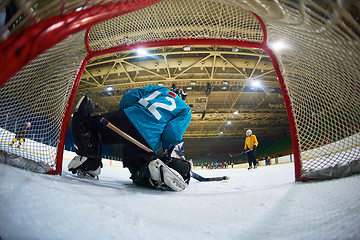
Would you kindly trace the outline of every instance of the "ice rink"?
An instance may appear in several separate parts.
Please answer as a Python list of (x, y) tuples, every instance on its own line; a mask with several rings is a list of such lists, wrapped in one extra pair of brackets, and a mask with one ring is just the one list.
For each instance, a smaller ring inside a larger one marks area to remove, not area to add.
[(294, 181), (294, 167), (291, 163), (259, 167), (258, 169), (249, 171), (245, 168), (213, 170), (194, 169), (199, 174), (206, 177), (227, 175), (231, 180), (219, 182), (199, 182), (192, 178), (188, 188), (182, 192), (159, 191), (138, 187), (132, 184), (128, 170), (120, 167), (105, 165), (99, 180), (80, 179), (67, 172), (68, 158), (63, 163), (63, 175), (57, 176), (35, 173), (5, 165), (0, 163), (0, 239), (157, 239), (293, 239), (359, 239), (360, 233), (360, 175), (335, 180), (302, 183)]

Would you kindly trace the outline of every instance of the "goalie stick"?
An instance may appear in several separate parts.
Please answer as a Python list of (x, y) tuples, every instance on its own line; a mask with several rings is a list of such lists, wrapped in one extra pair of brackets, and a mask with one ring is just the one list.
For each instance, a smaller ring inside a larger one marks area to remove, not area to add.
[(253, 149), (249, 150), (248, 150), (235, 155), (233, 155), (229, 153), (229, 156), (232, 157), (240, 156), (241, 155), (247, 153), (251, 151), (253, 151)]
[(203, 177), (197, 174), (198, 173), (191, 172), (192, 174), (192, 176), (190, 176), (199, 181), (216, 181), (229, 180), (229, 177), (228, 176), (216, 177)]
[[(110, 128), (110, 129), (129, 141), (133, 143), (144, 150), (150, 153), (153, 153), (153, 150), (147, 147), (135, 139), (130, 136), (126, 133), (122, 131), (118, 128), (109, 122), (106, 125), (106, 127)], [(203, 177), (198, 174), (191, 171), (191, 177), (199, 181), (216, 181), (227, 180), (230, 178), (226, 176), (220, 177), (208, 177), (210, 178)]]

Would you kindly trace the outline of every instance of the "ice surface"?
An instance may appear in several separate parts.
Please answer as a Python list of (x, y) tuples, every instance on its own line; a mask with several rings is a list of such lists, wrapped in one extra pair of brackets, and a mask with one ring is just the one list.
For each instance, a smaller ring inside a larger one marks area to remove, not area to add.
[(35, 173), (0, 164), (0, 238), (5, 239), (176, 239), (330, 239), (360, 239), (360, 193), (359, 189), (360, 175), (354, 175), (346, 178), (323, 181), (302, 183), (294, 181), (294, 167), (292, 163), (260, 167), (255, 170), (239, 169), (205, 170), (198, 169), (194, 171), (205, 177), (226, 175), (230, 177), (230, 181), (214, 182), (199, 182), (192, 178), (189, 188), (182, 192), (171, 192), (154, 190), (138, 187), (132, 184), (128, 170), (120, 167), (104, 166), (99, 181), (78, 179), (65, 170), (69, 161), (65, 160), (63, 165), (64, 171), (62, 177)]

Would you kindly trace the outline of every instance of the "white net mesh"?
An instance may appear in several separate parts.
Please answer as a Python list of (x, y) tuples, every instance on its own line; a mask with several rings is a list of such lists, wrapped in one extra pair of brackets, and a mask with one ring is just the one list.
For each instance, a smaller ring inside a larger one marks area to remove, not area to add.
[(151, 42), (161, 40), (198, 38), (207, 39), (231, 39), (255, 42), (261, 42), (263, 38), (260, 24), (251, 12), (237, 7), (226, 5), (221, 5), (207, 1), (171, 1), (164, 1), (144, 9), (121, 16), (97, 25), (90, 29), (89, 44), (93, 52), (97, 51), (123, 45), (131, 45), (136, 43)]
[[(298, 24), (289, 24), (287, 19), (276, 20), (267, 22), (269, 44), (281, 63), (286, 85), (290, 96), (295, 117), (300, 147), (301, 158), (303, 165), (303, 172), (346, 163), (359, 158), (358, 149), (360, 142), (359, 133), (359, 121), (360, 105), (358, 99), (360, 95), (359, 88), (360, 71), (358, 69), (358, 59), (360, 55), (359, 46), (359, 38), (349, 33), (350, 29), (340, 28), (343, 19), (333, 18), (334, 14), (342, 11), (333, 4), (326, 3), (322, 6), (309, 2), (306, 8), (301, 5), (287, 17), (296, 20)], [(288, 44), (286, 49), (278, 50), (271, 44), (279, 40)]]
[[(226, 39), (244, 41), (260, 43), (264, 40), (263, 28), (251, 11), (257, 14), (265, 23), (267, 34), (267, 45), (277, 57), (291, 103), (299, 147), (301, 165), (303, 174), (310, 171), (338, 165), (345, 165), (353, 160), (359, 159), (360, 135), (360, 74), (358, 63), (360, 56), (359, 36), (360, 28), (356, 21), (358, 5), (349, 1), (341, 5), (332, 1), (251, 1), (225, 0), (221, 1), (167, 0), (138, 11), (123, 15), (92, 27), (89, 36), (89, 46), (92, 51), (99, 51), (119, 46), (176, 39)], [(1, 90), (0, 126), (13, 134), (18, 124), (24, 121), (30, 121), (34, 123), (32, 140), (52, 146), (56, 148), (60, 126), (68, 96), (80, 64), (86, 55), (83, 44), (84, 34), (77, 34), (41, 55), (9, 81)], [(57, 154), (55, 149), (42, 155), (52, 158)], [(279, 40), (283, 42), (282, 49), (277, 48)], [(68, 12), (79, 4), (69, 5)], [(1, 142), (9, 142), (11, 137), (6, 140), (3, 136)], [(44, 150), (32, 149), (28, 154), (32, 151), (43, 152)], [(6, 146), (6, 152), (13, 148)], [(90, 1), (92, 6), (97, 3)]]
[[(0, 142), (0, 149), (7, 152), (38, 162), (42, 162), (50, 167), (54, 167), (62, 121), (69, 96), (80, 65), (84, 59), (85, 53), (82, 39), (85, 33), (80, 33), (68, 38), (39, 56), (39, 57), (30, 63), (19, 72), (6, 84), (0, 90), (0, 128), (1, 133)], [(28, 122), (32, 124), (26, 133), (21, 134), (24, 124)], [(25, 140), (19, 147), (21, 138)]]

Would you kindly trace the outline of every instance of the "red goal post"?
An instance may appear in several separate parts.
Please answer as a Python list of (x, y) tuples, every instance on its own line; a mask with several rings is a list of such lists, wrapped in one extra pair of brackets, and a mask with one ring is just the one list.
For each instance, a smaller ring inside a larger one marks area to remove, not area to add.
[[(351, 21), (351, 15), (335, 4), (321, 6), (315, 3), (284, 1), (284, 3), (269, 3), (268, 8), (258, 5), (250, 5), (243, 1), (169, 1), (139, 1), (114, 1), (97, 5), (96, 1), (88, 1), (86, 6), (72, 6), (59, 15), (46, 17), (16, 33), (10, 32), (10, 36), (0, 44), (1, 89), (0, 94), (0, 129), (2, 133), (0, 140), (2, 154), (6, 157), (15, 155), (27, 160), (34, 161), (49, 173), (61, 174), (65, 133), (76, 91), (86, 64), (92, 57), (141, 47), (148, 47), (178, 45), (221, 45), (247, 47), (262, 49), (268, 53), (273, 63), (282, 91), (288, 114), (292, 138), (295, 166), (295, 176), (298, 181), (319, 178), (336, 177), (334, 169), (340, 169), (341, 175), (349, 175), (358, 171), (359, 151), (360, 113), (359, 98), (359, 71), (356, 62), (359, 57), (359, 36), (355, 34), (359, 27)], [(26, 121), (32, 121), (31, 135), (22, 149), (15, 149), (8, 144), (21, 124)], [(278, 50), (271, 44), (280, 39), (290, 44), (290, 49), (284, 51)], [(333, 106), (332, 102), (326, 99), (336, 100), (338, 97), (345, 105)], [(328, 25), (325, 20), (330, 18), (334, 25)], [(338, 13), (338, 19), (332, 18), (334, 12)], [(321, 31), (321, 27), (327, 27), (326, 33)], [(338, 89), (331, 89), (332, 83)], [(351, 93), (341, 95), (342, 91)], [(320, 91), (313, 90), (319, 86)], [(346, 21), (347, 25), (341, 24)]]

